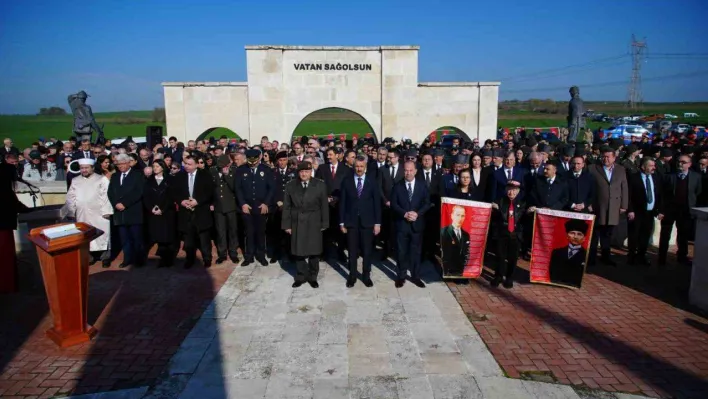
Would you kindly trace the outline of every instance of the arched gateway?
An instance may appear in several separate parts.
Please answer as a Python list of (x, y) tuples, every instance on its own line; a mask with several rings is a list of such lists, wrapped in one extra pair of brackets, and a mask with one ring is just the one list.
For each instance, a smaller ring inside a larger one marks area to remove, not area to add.
[(314, 111), (334, 107), (347, 109), (360, 115), (371, 125), (372, 133), (380, 140), (388, 136), (399, 140), (405, 136), (419, 143), (432, 131), (441, 126), (454, 126), (481, 141), (496, 137), (499, 82), (478, 82), (418, 83), (418, 46), (338, 47), (288, 46), (247, 46), (247, 82), (163, 82), (168, 134), (182, 141), (192, 139), (213, 126), (225, 127), (254, 142), (265, 136), (281, 142), (289, 141), (294, 130), (303, 118)]

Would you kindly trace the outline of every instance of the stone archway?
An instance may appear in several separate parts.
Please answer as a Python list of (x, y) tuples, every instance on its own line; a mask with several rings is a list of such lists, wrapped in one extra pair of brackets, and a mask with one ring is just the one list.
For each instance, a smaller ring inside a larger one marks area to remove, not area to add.
[(319, 139), (326, 139), (331, 138), (339, 141), (341, 136), (345, 134), (346, 140), (350, 140), (356, 135), (359, 140), (367, 138), (376, 143), (378, 142), (375, 132), (371, 125), (363, 116), (358, 113), (345, 108), (335, 107), (327, 107), (312, 112), (305, 116), (298, 124), (293, 131), (291, 137), (291, 142), (295, 139), (299, 139), (303, 136), (311, 137), (315, 136)]
[(429, 133), (429, 136), (435, 133), (436, 135), (436, 141), (442, 141), (445, 136), (459, 136), (462, 142), (472, 142), (471, 138), (462, 130), (454, 126), (444, 126), (436, 129)]
[(206, 130), (202, 133), (195, 139), (196, 141), (203, 140), (209, 140), (212, 136), (217, 140), (223, 135), (227, 136), (228, 140), (235, 139), (241, 139), (241, 136), (229, 129), (224, 127), (213, 127)]

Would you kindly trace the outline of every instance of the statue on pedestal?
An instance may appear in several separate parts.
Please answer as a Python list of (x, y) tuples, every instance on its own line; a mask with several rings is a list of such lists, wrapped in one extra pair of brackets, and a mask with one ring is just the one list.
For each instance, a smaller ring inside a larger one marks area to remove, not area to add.
[(572, 86), (569, 90), (571, 97), (568, 106), (568, 114), (567, 118), (568, 126), (568, 142), (576, 142), (581, 128), (585, 128), (585, 119), (584, 115), (586, 111), (582, 100), (579, 95), (579, 88), (576, 86)]
[(102, 128), (96, 122), (90, 106), (85, 102), (88, 96), (86, 92), (82, 90), (78, 93), (69, 95), (68, 100), (74, 119), (73, 131), (79, 142), (86, 137), (91, 141), (93, 132), (95, 130), (98, 134), (96, 142), (98, 144), (105, 144), (105, 138)]

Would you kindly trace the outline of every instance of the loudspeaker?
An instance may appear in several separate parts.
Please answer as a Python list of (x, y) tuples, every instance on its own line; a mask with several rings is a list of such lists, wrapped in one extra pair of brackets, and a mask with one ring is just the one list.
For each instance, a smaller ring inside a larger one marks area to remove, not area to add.
[(163, 131), (163, 126), (146, 126), (146, 140), (147, 146), (151, 151), (157, 144), (162, 143)]

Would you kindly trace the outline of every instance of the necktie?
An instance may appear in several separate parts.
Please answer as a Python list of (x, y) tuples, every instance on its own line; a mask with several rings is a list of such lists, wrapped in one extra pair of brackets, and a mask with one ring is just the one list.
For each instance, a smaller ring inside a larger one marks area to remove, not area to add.
[(458, 176), (456, 175), (454, 175), (453, 178), (454, 183), (457, 184), (458, 182)]
[(121, 177), (120, 183), (122, 187), (123, 182), (127, 175), (127, 173), (123, 173)]
[(87, 151), (85, 151), (84, 154), (85, 158), (90, 158), (90, 153)]
[(574, 173), (575, 178), (579, 178), (580, 174), (578, 173)]
[(511, 180), (512, 178), (512, 173), (511, 169), (508, 169), (507, 172), (507, 176), (508, 180)]
[(680, 174), (679, 175), (681, 180), (682, 180), (684, 179), (686, 175), (682, 173)]
[(363, 178), (359, 177), (356, 189), (357, 189), (357, 194), (358, 198), (360, 198), (362, 193), (363, 187), (362, 179)]
[(332, 177), (335, 178), (336, 174), (335, 170), (335, 166), (333, 164), (331, 167), (332, 175)]
[(426, 172), (426, 182), (427, 186), (430, 186), (430, 172), (428, 172), (430, 171)]
[(193, 197), (194, 179), (194, 172), (189, 174), (189, 192), (190, 198)]
[(392, 166), (391, 171), (391, 178), (394, 179), (395, 179), (395, 166)]
[(537, 170), (533, 169), (531, 171), (532, 176), (535, 177), (536, 171)]
[(306, 189), (308, 184), (307, 182), (303, 182), (303, 188)]
[(513, 203), (510, 203), (508, 213), (509, 211), (508, 222), (508, 230), (511, 234), (512, 233), (516, 230), (515, 229), (514, 208)]
[(459, 241), (461, 241), (461, 233), (459, 228), (455, 228), (455, 233), (458, 240)]
[(645, 178), (646, 184), (646, 190), (647, 204), (649, 204), (653, 202), (653, 192), (651, 184), (651, 180), (649, 175), (646, 175), (646, 180)]
[(413, 193), (412, 187), (410, 182), (409, 184), (408, 182), (408, 197), (409, 201), (412, 201)]

